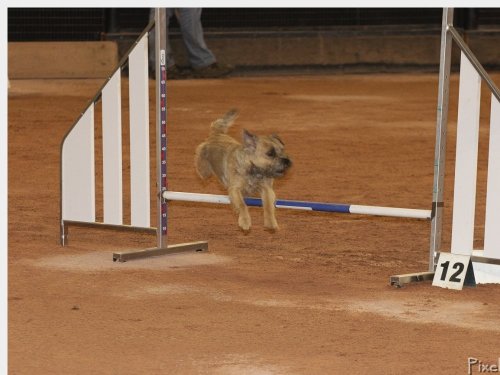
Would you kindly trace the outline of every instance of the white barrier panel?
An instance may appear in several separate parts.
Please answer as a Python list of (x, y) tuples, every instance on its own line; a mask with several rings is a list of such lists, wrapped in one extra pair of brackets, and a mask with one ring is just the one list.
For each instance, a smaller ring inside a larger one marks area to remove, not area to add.
[(102, 90), (102, 127), (103, 149), (103, 187), (104, 223), (120, 225), (123, 224), (122, 173), (122, 136), (121, 113), (121, 78), (120, 71), (118, 69)]
[(148, 48), (147, 35), (146, 33), (136, 46), (129, 56), (129, 79), (130, 125), (130, 167), (131, 189), (131, 223), (133, 226), (150, 227), (150, 175), (149, 146), (149, 97), (148, 74)]
[(457, 131), (457, 139), (455, 173), (451, 252), (456, 254), (469, 255), (473, 252), (474, 222), (476, 198), (476, 188), (479, 121), (481, 77), (462, 51), (461, 58)]
[(62, 150), (62, 220), (69, 220), (91, 222), (95, 221), (95, 191), (94, 138), (94, 105), (92, 104), (82, 116), (71, 132), (66, 138)]
[(485, 257), (500, 259), (500, 104), (494, 95), (492, 95), (491, 104), (489, 147), (488, 170), (486, 209), (485, 231), (484, 254)]

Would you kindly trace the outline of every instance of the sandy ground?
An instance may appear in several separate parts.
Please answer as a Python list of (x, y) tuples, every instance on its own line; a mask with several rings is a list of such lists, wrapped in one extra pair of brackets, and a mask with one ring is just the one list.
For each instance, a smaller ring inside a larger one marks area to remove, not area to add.
[[(430, 222), (418, 220), (278, 210), (279, 231), (273, 234), (264, 230), (261, 209), (252, 207), (253, 229), (246, 235), (238, 229), (235, 215), (228, 206), (174, 202), (169, 207), (169, 243), (209, 240), (209, 253), (179, 255), (113, 264), (112, 251), (154, 247), (154, 235), (70, 228), (70, 246), (59, 246), (59, 156), (61, 139), (102, 82), (91, 80), (49, 80), (41, 81), (13, 81), (9, 94), (8, 125), (9, 374), (466, 374), (468, 356), (493, 365), (500, 356), (500, 285), (483, 285), (458, 292), (434, 287), (428, 282), (399, 289), (389, 286), (390, 275), (427, 270)], [(221, 194), (226, 193), (215, 180), (203, 184), (193, 169), (194, 148), (207, 135), (209, 123), (233, 106), (242, 112), (231, 134), (239, 138), (243, 127), (261, 134), (276, 133), (283, 139), (295, 164), (289, 174), (275, 184), (278, 198), (431, 209), (437, 90), (437, 74), (395, 74), (255, 77), (208, 80), (169, 81), (169, 184), (171, 190)], [(475, 245), (482, 247), (489, 99), (485, 91), (483, 97)], [(456, 105), (457, 77), (453, 75), (448, 146), (443, 250), (449, 250)], [(102, 181), (97, 179), (98, 216), (102, 216)], [(125, 128), (128, 109), (123, 114)]]

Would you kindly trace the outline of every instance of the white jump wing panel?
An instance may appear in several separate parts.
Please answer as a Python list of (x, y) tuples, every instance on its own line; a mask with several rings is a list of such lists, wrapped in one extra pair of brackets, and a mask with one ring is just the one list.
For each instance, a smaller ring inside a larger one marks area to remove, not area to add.
[(476, 186), (480, 104), (480, 96), (481, 78), (466, 56), (462, 52), (461, 59), (457, 135), (454, 194), (451, 252), (457, 254), (470, 255), (473, 249), (474, 223), (476, 196)]
[(147, 33), (139, 42), (129, 56), (129, 75), (130, 119), (130, 164), (131, 186), (131, 223), (133, 226), (150, 227), (150, 172), (149, 149), (149, 107), (148, 64), (148, 50)]
[(102, 91), (102, 126), (103, 148), (103, 193), (104, 215), (104, 223), (120, 225), (123, 224), (122, 171), (122, 139), (121, 116), (121, 83), (120, 70), (117, 71), (108, 82)]
[(94, 142), (94, 105), (92, 104), (82, 116), (67, 136), (62, 149), (62, 219), (87, 222), (95, 222), (95, 185)]
[(500, 259), (500, 104), (494, 95), (492, 95), (491, 104), (490, 129), (488, 171), (485, 230), (484, 253), (485, 257)]

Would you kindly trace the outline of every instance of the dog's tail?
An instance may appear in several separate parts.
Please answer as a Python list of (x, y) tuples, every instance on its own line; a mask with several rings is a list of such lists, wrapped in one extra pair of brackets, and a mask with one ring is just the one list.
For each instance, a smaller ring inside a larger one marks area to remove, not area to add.
[(211, 134), (222, 134), (227, 133), (228, 128), (231, 127), (235, 120), (238, 116), (239, 113), (237, 109), (230, 109), (223, 117), (216, 120), (211, 124)]

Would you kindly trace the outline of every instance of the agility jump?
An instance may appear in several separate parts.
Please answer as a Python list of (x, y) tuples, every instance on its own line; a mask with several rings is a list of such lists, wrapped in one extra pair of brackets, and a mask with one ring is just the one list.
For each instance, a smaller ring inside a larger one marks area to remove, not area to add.
[[(165, 28), (159, 15), (164, 9), (157, 9), (154, 21), (148, 25), (108, 79), (67, 133), (61, 144), (61, 245), (68, 244), (69, 226), (79, 226), (152, 232), (157, 233), (157, 247), (144, 252), (114, 253), (114, 260), (123, 261), (144, 256), (158, 255), (167, 247), (167, 201), (172, 200), (210, 201), (214, 203), (229, 203), (228, 198), (191, 193), (167, 192), (167, 129), (166, 108), (167, 104), (165, 54)], [(150, 224), (150, 205), (149, 116), (148, 75), (148, 34), (156, 24), (156, 65), (156, 141), (157, 221), (156, 226)], [(279, 200), (275, 203), (279, 209), (285, 207), (303, 210), (430, 219), (431, 211), (427, 210), (312, 202)], [(121, 70), (128, 65), (129, 77), (130, 127), (131, 223), (126, 225), (123, 221), (122, 154), (121, 135)], [(94, 105), (102, 100), (103, 154), (103, 222), (96, 222), (95, 162), (94, 157)], [(200, 241), (169, 249), (166, 253), (183, 249), (207, 250), (207, 241)], [(260, 199), (245, 198), (249, 205), (261, 206)]]
[[(229, 197), (216, 195), (167, 191), (167, 108), (165, 52), (165, 25), (161, 24), (160, 9), (156, 9), (155, 20), (143, 32), (136, 43), (75, 123), (63, 140), (61, 147), (61, 244), (68, 244), (68, 226), (81, 226), (142, 231), (155, 231), (157, 236), (157, 248), (113, 254), (113, 260), (125, 261), (131, 259), (182, 251), (201, 251), (209, 249), (206, 241), (167, 246), (167, 202), (173, 200), (225, 204), (229, 203)], [(442, 220), (444, 204), (443, 189), (444, 179), (451, 52), (452, 41), (456, 41), (461, 50), (460, 88), (452, 240), (451, 253), (473, 254), (475, 271), (484, 276), (476, 277), (479, 282), (500, 282), (500, 218), (500, 116), (500, 92), (453, 26), (453, 9), (445, 9), (443, 13), (437, 117), (433, 197), (431, 210), (283, 200), (276, 200), (276, 207), (302, 210), (400, 217), (431, 220), (431, 235), (428, 272), (391, 276), (391, 284), (401, 285), (407, 282), (431, 278), (436, 264), (436, 258), (441, 250)], [(485, 250), (475, 251), (472, 246), (474, 223), (480, 90), (481, 79), (486, 82), (492, 94), (485, 238)], [(147, 35), (156, 25), (156, 130), (157, 222), (155, 227), (150, 225), (149, 146)], [(121, 112), (120, 71), (127, 63), (129, 67), (131, 128), (131, 224), (123, 224), (121, 169)], [(104, 222), (96, 222), (95, 211), (94, 122), (94, 104), (102, 99), (103, 113), (103, 188)], [(261, 199), (246, 197), (247, 205), (261, 206)]]

